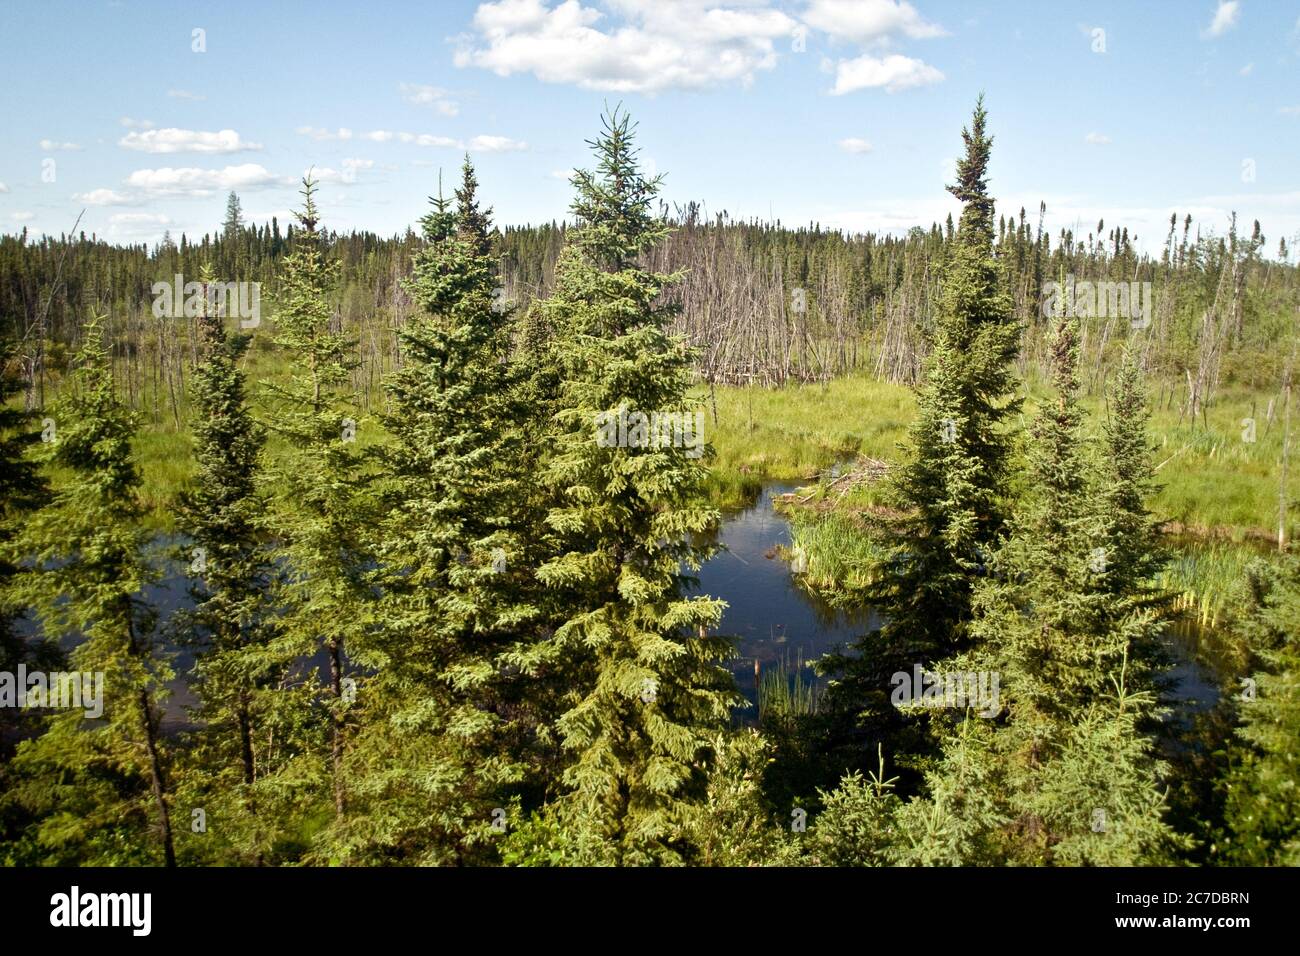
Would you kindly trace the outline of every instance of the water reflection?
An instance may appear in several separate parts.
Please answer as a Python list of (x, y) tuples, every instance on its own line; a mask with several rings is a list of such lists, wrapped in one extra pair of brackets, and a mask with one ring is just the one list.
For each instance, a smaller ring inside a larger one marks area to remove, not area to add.
[(799, 588), (786, 563), (774, 554), (775, 547), (791, 545), (789, 523), (773, 509), (773, 498), (800, 487), (794, 483), (767, 483), (753, 506), (726, 514), (717, 539), (726, 549), (703, 565), (699, 573), (702, 593), (728, 601), (720, 632), (737, 637), (740, 658), (730, 663), (740, 690), (752, 701), (756, 701), (755, 662), (765, 669), (779, 662), (811, 661), (838, 645), (849, 643), (875, 625), (876, 615), (866, 610), (851, 612), (839, 611)]
[[(728, 663), (740, 691), (752, 702), (757, 702), (757, 674), (783, 663), (790, 667), (811, 661), (879, 626), (879, 616), (867, 609), (853, 610), (836, 609), (798, 586), (786, 562), (776, 555), (777, 546), (791, 546), (789, 522), (773, 508), (774, 498), (801, 487), (793, 483), (767, 482), (752, 506), (727, 512), (716, 539), (725, 549), (700, 567), (698, 592), (727, 601), (720, 631), (737, 639), (739, 657)], [(1211, 708), (1219, 696), (1219, 679), (1202, 660), (1225, 656), (1206, 647), (1207, 634), (1191, 622), (1181, 622), (1169, 630), (1166, 640), (1173, 659), (1167, 698), (1177, 720)], [(160, 535), (151, 543), (151, 559), (163, 576), (144, 590), (143, 599), (158, 610), (160, 623), (168, 621), (177, 610), (192, 607), (187, 568), (176, 556), (184, 538)], [(170, 732), (190, 724), (188, 709), (197, 703), (187, 679), (194, 662), (194, 647), (166, 644), (176, 676), (168, 685), (170, 694), (165, 707), (164, 724)], [(326, 665), (324, 651), (304, 663), (307, 668)], [(78, 639), (73, 635), (60, 643), (69, 651)]]
[[(870, 610), (838, 610), (797, 586), (787, 563), (774, 555), (776, 545), (791, 546), (789, 523), (773, 506), (774, 498), (800, 488), (800, 484), (773, 482), (764, 485), (754, 506), (726, 513), (717, 539), (727, 548), (704, 565), (699, 572), (702, 593), (728, 601), (720, 632), (738, 637), (739, 658), (730, 664), (739, 688), (752, 703), (757, 701), (755, 662), (764, 670), (781, 663), (810, 662), (838, 645), (849, 643), (881, 622), (879, 616)], [(1185, 719), (1211, 708), (1219, 698), (1219, 683), (1212, 669), (1199, 658), (1203, 634), (1185, 622), (1171, 627), (1164, 640), (1172, 658), (1166, 700), (1177, 718)]]

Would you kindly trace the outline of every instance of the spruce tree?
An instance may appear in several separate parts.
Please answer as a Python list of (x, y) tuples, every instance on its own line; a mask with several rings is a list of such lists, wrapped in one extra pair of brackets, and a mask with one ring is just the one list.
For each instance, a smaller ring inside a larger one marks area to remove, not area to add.
[(1300, 560), (1289, 554), (1274, 563), (1257, 562), (1248, 572), (1247, 599), (1240, 631), (1258, 664), (1250, 680), (1241, 689), (1241, 722), (1236, 734), (1239, 742), (1232, 768), (1223, 784), (1226, 794), (1226, 830), (1223, 841), (1225, 858), (1234, 865), (1300, 865), (1300, 759), (1295, 750), (1300, 731)]
[(1127, 644), (1102, 626), (1114, 596), (1099, 586), (1108, 572), (1107, 555), (1098, 545), (1096, 512), (1085, 466), (1088, 457), (1078, 399), (1078, 328), (1076, 319), (1059, 319), (1049, 347), (1052, 392), (1032, 424), (1028, 451), (1030, 488), (1009, 536), (992, 561), (996, 574), (982, 581), (976, 598), (980, 616), (973, 629), (983, 642), (989, 658), (1004, 668), (1003, 679), (1017, 688), (1017, 702), (1060, 718), (1077, 713), (1104, 688), (1104, 677), (1127, 651)]
[(241, 203), (236, 193), (232, 190), (227, 197), (226, 214), (222, 229), (222, 239), (225, 246), (225, 263), (230, 270), (237, 273), (243, 260), (242, 240), (244, 226)]
[(661, 181), (642, 176), (633, 144), (634, 129), (627, 114), (616, 109), (603, 118), (604, 130), (590, 143), (597, 159), (596, 170), (576, 172), (573, 211), (578, 221), (558, 266), (555, 292), (543, 307), (557, 340), (562, 395), (545, 482), (558, 502), (546, 520), (559, 537), (558, 555), (540, 568), (539, 579), (562, 595), (567, 616), (556, 632), (575, 691), (557, 726), (570, 758), (559, 815), (577, 828), (597, 833), (621, 863), (678, 859), (688, 807), (703, 796), (705, 762), (737, 696), (722, 661), (731, 651), (729, 642), (707, 632), (719, 622), (722, 603), (702, 596), (687, 597), (691, 571), (709, 551), (702, 539), (719, 518), (704, 502), (705, 442), (665, 441), (629, 429), (626, 441), (600, 441), (601, 415), (693, 414), (697, 409), (688, 398), (690, 353), (666, 328), (671, 312), (660, 296), (676, 276), (646, 271), (638, 262), (670, 229), (651, 209)]
[(453, 214), (440, 196), (422, 222), (425, 243), (415, 256), (408, 291), (423, 310), (400, 330), (405, 365), (387, 383), (392, 405), (386, 422), (394, 440), (384, 453), (386, 515), (377, 533), (383, 595), (375, 644), (380, 668), (370, 687), (367, 721), (348, 767), (359, 810), (336, 836), (344, 858), (437, 863), (483, 860), (482, 843), (493, 835), (493, 811), (509, 803), (506, 788), (523, 780), (537, 716), (529, 708), (522, 689), (539, 666), (528, 640), (537, 611), (528, 599), (541, 538), (524, 532), (526, 494), (518, 422), (524, 412), (512, 395), (513, 369), (507, 364), (509, 312), (500, 306), (490, 235), (490, 209), (480, 209), (474, 170), (467, 156)]
[(368, 577), (373, 559), (367, 548), (368, 509), (364, 455), (358, 448), (364, 427), (350, 391), (349, 373), (356, 365), (349, 336), (335, 327), (332, 297), (337, 287), (339, 263), (329, 256), (315, 203), (315, 183), (309, 176), (303, 179), (303, 208), (299, 213), (293, 251), (283, 259), (277, 301), (274, 342), (289, 354), (289, 379), (266, 382), (271, 415), (267, 427), (282, 438), (288, 448), (272, 473), (278, 496), (272, 526), (289, 579), (277, 599), (285, 606), (276, 648), (286, 661), (325, 654), (329, 671), (322, 704), (328, 728), (329, 748), (327, 770), (336, 818), (345, 812), (344, 754), (348, 710), (355, 700), (356, 678), (348, 675), (348, 654), (363, 653), (372, 593)]
[(228, 196), (226, 208), (226, 215), (223, 225), (223, 236), (228, 241), (237, 240), (243, 225), (243, 220), (241, 204), (237, 194), (231, 190)]
[[(1098, 546), (1100, 521), (1093, 500), (1118, 500), (1125, 492), (1103, 478), (1088, 452), (1078, 400), (1078, 328), (1075, 319), (1060, 319), (1050, 343), (1053, 394), (1042, 405), (1030, 431), (1028, 495), (976, 589), (971, 629), (976, 648), (940, 668), (998, 676), (998, 699), (977, 716), (971, 707), (944, 740), (942, 761), (927, 777), (931, 797), (911, 803), (900, 815), (900, 831), (911, 838), (902, 862), (1132, 865), (1164, 860), (1176, 842), (1163, 818), (1165, 803), (1158, 779), (1163, 770), (1145, 730), (1155, 713), (1156, 701), (1141, 654), (1165, 623), (1145, 600), (1143, 581), (1109, 581), (1106, 548)], [(1146, 441), (1140, 407), (1131, 406), (1132, 416), (1112, 429), (1111, 437), (1136, 450)], [(1126, 466), (1126, 480), (1135, 487), (1150, 480), (1136, 452)]]
[(920, 650), (941, 654), (964, 646), (974, 584), (984, 563), (983, 553), (993, 545), (1006, 519), (1009, 464), (1013, 439), (1004, 424), (1019, 410), (1012, 367), (1020, 335), (1005, 292), (1000, 288), (992, 247), (994, 204), (987, 187), (987, 169), (992, 143), (981, 96), (968, 129), (962, 129), (966, 155), (957, 164), (957, 182), (947, 188), (963, 205), (955, 241), (944, 264), (938, 312), (918, 398), (918, 414), (908, 433), (914, 454), (899, 470), (893, 486), (896, 507), (904, 516), (891, 543), (897, 564), (877, 597), (888, 625)]
[[(181, 497), (179, 527), (188, 540), (182, 559), (190, 567), (192, 608), (178, 614), (172, 625), (198, 652), (190, 686), (201, 700), (195, 714), (199, 728), (193, 735), (201, 762), (204, 812), (221, 819), (227, 840), (234, 843), (235, 818), (256, 812), (252, 790), (260, 770), (254, 751), (260, 749), (263, 764), (270, 756), (254, 742), (274, 696), (268, 686), (285, 671), (283, 665), (267, 647), (273, 634), (270, 594), (275, 579), (266, 546), (266, 502), (259, 486), (265, 431), (252, 417), (245, 395), (245, 376), (239, 364), (250, 337), (229, 334), (216, 311), (206, 307), (199, 321), (201, 360), (192, 377), (195, 477)], [(206, 265), (201, 273), (205, 300), (214, 275)], [(249, 860), (261, 859), (261, 849), (248, 848)]]
[(155, 612), (139, 598), (144, 585), (156, 576), (143, 555), (145, 540), (138, 497), (140, 478), (130, 450), (137, 422), (116, 396), (102, 319), (87, 321), (76, 367), (54, 407), (55, 432), (47, 446), (49, 463), (65, 475), (48, 507), (34, 514), (9, 544), (9, 560), (30, 560), (33, 570), (22, 576), (16, 598), (37, 610), (48, 639), (78, 638), (69, 662), (82, 676), (83, 696), (90, 688), (84, 680), (102, 680), (102, 719), (87, 719), (88, 707), (59, 710), (49, 715), (43, 735), (20, 745), (14, 766), (20, 778), (16, 799), (42, 814), (40, 842), (60, 854), (74, 849), (76, 862), (124, 863), (116, 834), (124, 824), (155, 835), (163, 863), (175, 865), (165, 742), (160, 730), (165, 683), (173, 676), (154, 634)]
[[(876, 583), (864, 598), (884, 619), (879, 630), (867, 633), (848, 653), (827, 654), (818, 667), (833, 678), (826, 704), (832, 720), (842, 722), (832, 733), (851, 742), (866, 733), (890, 737), (892, 750), (902, 745), (899, 713), (889, 704), (891, 674), (948, 656), (969, 646), (972, 596), (1006, 520), (1013, 437), (1006, 424), (1019, 408), (1012, 368), (1020, 335), (993, 256), (993, 201), (986, 184), (991, 145), (982, 96), (975, 107), (970, 127), (962, 130), (966, 153), (957, 166), (957, 182), (947, 188), (963, 205), (955, 238), (949, 245), (943, 265), (937, 314), (917, 395), (918, 413), (909, 429), (909, 452), (902, 465), (891, 474), (884, 498), (890, 518), (881, 519), (873, 530), (886, 554)], [(924, 746), (912, 733), (907, 748)], [(871, 750), (855, 743), (856, 753)]]

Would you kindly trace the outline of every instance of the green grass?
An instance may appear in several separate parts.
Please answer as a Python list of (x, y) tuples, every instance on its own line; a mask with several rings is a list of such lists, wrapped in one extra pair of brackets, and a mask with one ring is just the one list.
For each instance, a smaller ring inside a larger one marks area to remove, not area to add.
[[(1189, 532), (1203, 535), (1209, 533), (1239, 541), (1248, 535), (1277, 535), (1282, 446), (1281, 406), (1279, 402), (1271, 425), (1265, 418), (1270, 395), (1240, 387), (1223, 387), (1202, 420), (1180, 419), (1176, 402), (1161, 401), (1158, 384), (1151, 391), (1150, 401), (1161, 405), (1154, 409), (1150, 426), (1157, 490), (1149, 506), (1162, 520), (1177, 521)], [(1107, 410), (1101, 396), (1088, 396), (1083, 401), (1090, 433), (1099, 434)], [(1293, 408), (1291, 447), (1293, 475), (1300, 444), (1300, 408)], [(1032, 387), (1025, 413), (1028, 420), (1043, 393)], [(1255, 419), (1254, 442), (1243, 441), (1243, 420)]]
[(762, 672), (757, 693), (758, 710), (760, 723), (765, 720), (806, 716), (817, 713), (819, 693), (814, 681), (804, 676), (807, 669), (802, 659), (792, 662), (783, 657), (779, 662)]
[(759, 387), (723, 387), (716, 390), (717, 422), (714, 426), (707, 389), (698, 390), (706, 412), (706, 436), (716, 450), (710, 489), (715, 501), (725, 507), (748, 503), (764, 480), (799, 480), (861, 453), (892, 460), (915, 410), (911, 390), (872, 379), (864, 375), (852, 375), (824, 384), (796, 384), (774, 389)]
[(819, 513), (808, 509), (793, 508), (786, 511), (791, 521), (792, 549), (800, 549), (806, 558), (807, 566), (801, 580), (805, 586), (816, 592), (831, 593), (840, 590), (851, 592), (860, 590), (873, 582), (879, 571), (882, 552), (858, 521), (846, 514), (833, 511)]
[[(859, 454), (893, 462), (916, 410), (911, 389), (856, 374), (825, 384), (791, 385), (780, 388), (747, 387), (717, 389), (717, 424), (708, 435), (717, 453), (711, 487), (718, 503), (738, 504), (752, 495), (762, 480), (800, 480)], [(1240, 387), (1223, 387), (1203, 419), (1180, 421), (1176, 402), (1161, 401), (1159, 386), (1153, 388), (1151, 400), (1158, 403), (1150, 427), (1158, 488), (1150, 506), (1162, 519), (1176, 521), (1194, 533), (1211, 532), (1238, 540), (1244, 536), (1276, 533), (1282, 438), (1280, 402), (1271, 425), (1265, 418), (1270, 395)], [(1107, 413), (1103, 397), (1084, 396), (1088, 432), (1098, 436)], [(1047, 393), (1038, 383), (1029, 383), (1022, 419), (1027, 426)], [(1300, 409), (1293, 408), (1292, 472), (1300, 471)], [(1244, 441), (1242, 419), (1255, 418), (1255, 442)], [(700, 390), (706, 406), (709, 410), (707, 390)]]
[[(1153, 415), (1150, 428), (1157, 487), (1149, 506), (1154, 514), (1186, 533), (1173, 540), (1175, 559), (1159, 582), (1177, 594), (1179, 607), (1193, 623), (1212, 630), (1220, 624), (1248, 561), (1268, 547), (1266, 538), (1276, 534), (1282, 439), (1280, 403), (1271, 424), (1265, 419), (1269, 395), (1239, 387), (1223, 387), (1202, 420), (1180, 421), (1176, 402), (1161, 401), (1159, 386), (1152, 388)], [(725, 388), (717, 390), (718, 425), (709, 437), (718, 452), (711, 484), (720, 504), (737, 504), (752, 496), (762, 480), (807, 479), (859, 454), (894, 462), (915, 408), (911, 390), (856, 374), (825, 385), (793, 385), (780, 388)], [(806, 489), (813, 494), (806, 506), (787, 507), (794, 544), (808, 560), (802, 583), (824, 594), (850, 594), (871, 582), (880, 552), (853, 513), (877, 503), (879, 486), (862, 485), (843, 497), (819, 484)], [(1099, 437), (1107, 411), (1103, 396), (1084, 396), (1087, 432)], [(1028, 384), (1022, 422), (1027, 425), (1048, 393), (1038, 382)], [(1300, 470), (1300, 408), (1294, 408), (1292, 470)], [(1244, 418), (1255, 418), (1254, 442), (1243, 441)]]
[(1204, 542), (1193, 540), (1181, 540), (1175, 550), (1170, 563), (1157, 579), (1158, 584), (1176, 595), (1176, 607), (1191, 621), (1201, 628), (1216, 629), (1223, 621), (1228, 607), (1245, 579), (1247, 566), (1261, 556), (1261, 549), (1250, 545), (1227, 541)]

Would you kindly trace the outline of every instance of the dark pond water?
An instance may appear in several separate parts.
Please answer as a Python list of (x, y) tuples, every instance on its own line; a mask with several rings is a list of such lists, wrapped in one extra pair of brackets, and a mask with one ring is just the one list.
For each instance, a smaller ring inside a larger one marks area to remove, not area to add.
[[(878, 616), (867, 610), (853, 612), (837, 611), (799, 587), (786, 562), (776, 555), (776, 547), (791, 545), (789, 524), (773, 507), (773, 499), (800, 486), (789, 483), (767, 483), (752, 506), (725, 513), (718, 540), (725, 548), (701, 567), (699, 592), (727, 601), (720, 631), (735, 637), (739, 655), (730, 665), (740, 691), (754, 704), (757, 699), (756, 663), (764, 673), (780, 665), (791, 671), (838, 646), (850, 642), (879, 623)], [(1174, 661), (1169, 702), (1177, 716), (1185, 718), (1212, 706), (1218, 696), (1217, 681), (1195, 658), (1196, 637), (1183, 629), (1170, 633), (1169, 644)], [(163, 577), (146, 589), (144, 596), (158, 611), (162, 623), (191, 603), (185, 566), (177, 559), (179, 538), (160, 536), (152, 544), (155, 565), (166, 570)], [(188, 724), (188, 708), (197, 703), (184, 677), (195, 662), (192, 649), (172, 647), (175, 674), (163, 722), (173, 731)], [(305, 665), (327, 667), (324, 653)]]
[(791, 545), (789, 522), (773, 509), (773, 499), (800, 486), (775, 482), (766, 484), (753, 506), (726, 514), (718, 539), (725, 549), (700, 568), (701, 593), (727, 601), (720, 631), (736, 637), (740, 657), (730, 665), (741, 690), (751, 702), (756, 702), (755, 662), (764, 670), (782, 663), (791, 668), (813, 660), (839, 645), (846, 644), (878, 624), (877, 616), (868, 611), (849, 613), (837, 611), (799, 587), (786, 562), (775, 555), (775, 547)]
[[(850, 641), (879, 624), (879, 617), (868, 610), (855, 613), (837, 612), (799, 587), (785, 562), (774, 555), (775, 546), (792, 544), (788, 521), (773, 508), (774, 499), (801, 486), (793, 483), (766, 483), (756, 502), (748, 508), (726, 514), (719, 540), (727, 549), (706, 563), (700, 570), (701, 592), (728, 601), (720, 629), (737, 637), (740, 658), (731, 665), (740, 689), (752, 702), (756, 700), (755, 660), (764, 671), (782, 662), (788, 666), (812, 660), (836, 646)], [(1172, 660), (1167, 701), (1176, 716), (1184, 719), (1213, 706), (1218, 698), (1218, 683), (1208, 669), (1196, 660), (1196, 637), (1185, 628), (1172, 629), (1166, 639)]]

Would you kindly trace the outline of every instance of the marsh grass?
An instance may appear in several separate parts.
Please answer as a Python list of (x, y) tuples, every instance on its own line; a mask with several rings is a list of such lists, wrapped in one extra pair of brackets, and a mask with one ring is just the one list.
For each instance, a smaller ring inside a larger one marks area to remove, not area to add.
[[(696, 387), (693, 392), (705, 413), (705, 437), (715, 448), (707, 491), (719, 508), (751, 504), (764, 481), (809, 479), (838, 462), (847, 462), (860, 455), (896, 462), (916, 407), (909, 387), (878, 381), (861, 372), (824, 383), (792, 384), (778, 388), (750, 387)], [(1149, 389), (1155, 406), (1151, 428), (1159, 488), (1150, 503), (1153, 512), (1192, 531), (1216, 531), (1240, 538), (1247, 532), (1276, 534), (1282, 441), (1281, 402), (1275, 401), (1272, 422), (1267, 415), (1270, 393), (1241, 386), (1223, 387), (1204, 416), (1195, 422), (1179, 419), (1177, 393), (1156, 383)], [(186, 404), (182, 396), (180, 428), (170, 413), (146, 416), (137, 444), (144, 485), (142, 493), (152, 524), (168, 529), (173, 523), (176, 497), (192, 475)], [(260, 333), (242, 361), (257, 418), (269, 422), (271, 412), (265, 406), (260, 383), (284, 379), (289, 366), (269, 344), (268, 333)], [(849, 529), (832, 521), (824, 531), (814, 531), (808, 521), (800, 524), (813, 553), (825, 553), (819, 567), (862, 575), (861, 555), (849, 543)], [(377, 423), (383, 407), (383, 392), (376, 383), (365, 396), (358, 441), (383, 441)], [(1107, 410), (1103, 395), (1084, 396), (1089, 432), (1098, 435)], [(1040, 381), (1027, 383), (1023, 421), (1027, 423), (1047, 393)], [(1255, 442), (1243, 441), (1245, 418), (1255, 419)], [(272, 457), (278, 449), (274, 434), (267, 444)], [(848, 548), (840, 559), (828, 557), (840, 546)], [(818, 548), (815, 534), (836, 547)], [(851, 507), (865, 503), (852, 496), (844, 503)], [(1300, 409), (1295, 409), (1295, 431), (1300, 432)]]
[(1246, 543), (1227, 541), (1206, 542), (1184, 539), (1177, 542), (1170, 563), (1157, 578), (1157, 584), (1175, 595), (1175, 608), (1198, 627), (1214, 630), (1225, 622), (1226, 615), (1246, 579), (1248, 566), (1262, 556), (1261, 548)]
[(786, 719), (813, 715), (817, 712), (819, 696), (818, 689), (809, 669), (800, 656), (794, 663), (784, 656), (773, 665), (762, 671), (758, 687), (757, 700), (760, 724), (775, 719)]
[(856, 374), (823, 384), (792, 384), (780, 388), (748, 387), (721, 387), (716, 390), (717, 421), (715, 425), (707, 387), (695, 389), (706, 411), (706, 436), (716, 450), (710, 489), (721, 506), (737, 506), (748, 502), (764, 480), (802, 480), (861, 453), (888, 460), (896, 458), (908, 422), (913, 418), (915, 405), (911, 390)]
[(806, 559), (806, 568), (799, 582), (812, 591), (825, 595), (840, 591), (851, 593), (862, 590), (876, 580), (885, 552), (858, 519), (837, 511), (817, 512), (800, 508), (788, 510), (791, 523), (792, 549), (801, 549)]

